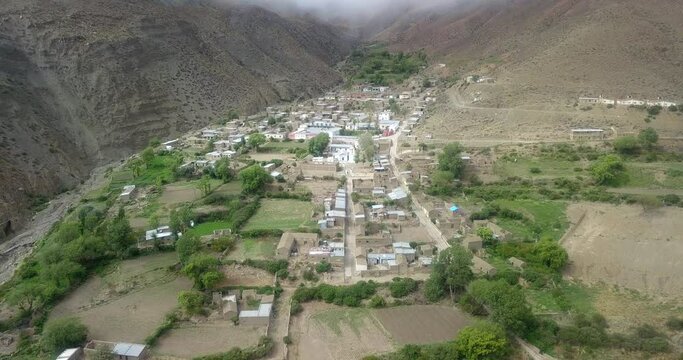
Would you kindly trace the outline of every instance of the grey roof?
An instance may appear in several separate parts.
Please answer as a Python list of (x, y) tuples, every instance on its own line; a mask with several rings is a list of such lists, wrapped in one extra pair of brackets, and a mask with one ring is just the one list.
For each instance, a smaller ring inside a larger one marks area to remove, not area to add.
[(118, 343), (113, 347), (112, 353), (116, 355), (127, 356), (139, 357), (145, 349), (146, 347), (145, 345), (128, 343)]
[(394, 190), (386, 195), (392, 200), (399, 200), (407, 197), (407, 195), (405, 191), (401, 188), (400, 187), (395, 189)]
[(79, 351), (79, 348), (71, 348), (64, 350), (57, 358), (57, 360), (66, 359), (68, 359), (77, 352)]

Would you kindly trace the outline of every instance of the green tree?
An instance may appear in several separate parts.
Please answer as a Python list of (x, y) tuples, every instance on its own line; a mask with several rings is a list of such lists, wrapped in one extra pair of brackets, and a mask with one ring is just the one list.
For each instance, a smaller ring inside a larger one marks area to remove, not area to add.
[(429, 192), (435, 195), (450, 195), (454, 191), (455, 185), (455, 178), (452, 172), (447, 171), (443, 171), (437, 170), (432, 173), (431, 180), (431, 184)]
[(143, 151), (141, 155), (141, 159), (142, 159), (146, 167), (150, 167), (151, 164), (154, 159), (155, 155), (154, 149), (152, 147), (148, 147), (143, 150)]
[(243, 170), (239, 173), (239, 177), (241, 181), (243, 191), (248, 194), (254, 194), (262, 192), (265, 186), (273, 181), (272, 177), (260, 166), (257, 164), (253, 164), (255, 165), (250, 166)]
[(172, 210), (170, 214), (170, 225), (169, 225), (174, 232), (179, 233), (185, 232), (188, 228), (193, 218), (193, 214), (191, 209), (189, 205), (184, 205), (179, 207)]
[(494, 233), (493, 232), (490, 228), (481, 226), (483, 227), (481, 227), (477, 228), (476, 232), (479, 237), (483, 240), (483, 242), (488, 244), (492, 243), (495, 239)]
[(178, 301), (183, 311), (184, 311), (188, 314), (193, 315), (201, 314), (203, 310), (203, 306), (206, 299), (206, 297), (202, 292), (196, 291), (182, 291), (178, 296)]
[(214, 289), (224, 278), (224, 274), (216, 270), (212, 270), (204, 273), (201, 277), (201, 282), (202, 288), (207, 289)]
[(109, 222), (106, 228), (106, 238), (107, 242), (111, 247), (112, 249), (120, 254), (122, 254), (130, 247), (135, 244), (135, 240), (131, 226), (125, 214), (125, 210), (121, 207), (118, 212), (117, 216)]
[(363, 160), (371, 162), (374, 158), (375, 152), (375, 148), (373, 139), (370, 133), (367, 132), (362, 134), (359, 138), (359, 145), (361, 152)]
[(41, 344), (46, 351), (53, 352), (57, 352), (67, 348), (81, 346), (87, 337), (87, 328), (76, 318), (60, 318), (55, 320), (48, 322), (42, 334), (41, 340)]
[(523, 336), (533, 329), (535, 322), (531, 309), (527, 303), (523, 291), (519, 288), (509, 284), (503, 280), (491, 281), (483, 279), (478, 279), (469, 284), (468, 288), (468, 292), (476, 302), (485, 305), (490, 314), (490, 319), (500, 324), (505, 328), (517, 334)]
[(29, 313), (35, 309), (41, 307), (45, 304), (48, 290), (47, 285), (36, 279), (22, 281), (10, 288), (6, 296), (7, 302), (11, 305), (16, 306), (24, 312)]
[(659, 138), (658, 134), (656, 130), (650, 127), (649, 127), (639, 132), (638, 138), (639, 142), (647, 149), (652, 149), (657, 143)]
[(474, 277), (471, 269), (472, 263), (472, 254), (467, 250), (461, 246), (456, 245), (448, 248), (440, 252), (437, 260), (433, 265), (429, 280), (426, 285), (426, 292), (429, 292), (428, 300), (433, 301), (438, 298), (437, 295), (442, 294), (447, 290), (451, 297), (454, 298), (456, 292), (463, 290)]
[(461, 157), (462, 150), (462, 146), (458, 143), (450, 143), (444, 147), (443, 152), (439, 154), (438, 159), (438, 169), (442, 171), (447, 171), (453, 174), (454, 178), (460, 178), (463, 173), (465, 165)]
[(329, 144), (330, 139), (328, 133), (321, 133), (312, 138), (309, 142), (309, 152), (315, 156), (322, 156), (324, 152)]
[(626, 136), (618, 139), (614, 141), (614, 146), (615, 150), (621, 154), (626, 155), (633, 155), (637, 154), (640, 150), (640, 144), (637, 138), (630, 136)]
[(230, 166), (230, 160), (227, 158), (222, 158), (215, 163), (215, 175), (225, 183), (230, 182), (233, 178), (233, 171)]
[(210, 194), (212, 189), (211, 180), (208, 176), (205, 175), (199, 180), (197, 184), (197, 188), (199, 189), (202, 194), (203, 198), (204, 197)]
[(455, 341), (455, 345), (460, 354), (466, 359), (471, 360), (489, 360), (504, 359), (509, 349), (509, 343), (504, 330), (500, 325), (484, 321), (486, 322), (480, 322), (462, 329), (458, 334)]
[(178, 239), (175, 246), (179, 259), (181, 263), (186, 264), (192, 255), (196, 253), (201, 249), (202, 245), (201, 241), (197, 237), (193, 236), (183, 236)]
[(212, 286), (206, 286), (207, 284), (214, 285), (217, 277), (220, 281), (220, 273), (217, 271), (220, 264), (220, 261), (214, 257), (208, 254), (196, 253), (191, 256), (182, 270), (184, 274), (190, 277), (195, 281), (195, 285), (202, 289), (210, 288)]
[(542, 240), (534, 245), (532, 252), (538, 263), (540, 263), (552, 270), (557, 271), (561, 270), (568, 262), (568, 255), (565, 249), (556, 242), (552, 240)]
[(249, 135), (248, 142), (249, 146), (257, 150), (264, 144), (265, 144), (267, 140), (264, 134), (260, 133), (253, 133)]
[(625, 174), (625, 167), (621, 159), (617, 155), (609, 154), (600, 158), (590, 166), (590, 170), (593, 177), (599, 185), (617, 185), (621, 179)]
[(128, 163), (127, 167), (132, 171), (133, 177), (134, 178), (135, 178), (139, 177), (142, 171), (142, 168), (144, 164), (142, 160), (140, 159), (133, 159)]

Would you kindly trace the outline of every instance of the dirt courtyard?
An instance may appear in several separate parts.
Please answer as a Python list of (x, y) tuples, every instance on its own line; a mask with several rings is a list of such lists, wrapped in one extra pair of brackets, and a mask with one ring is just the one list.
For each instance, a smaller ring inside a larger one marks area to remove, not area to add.
[(246, 348), (257, 344), (260, 337), (266, 334), (266, 327), (234, 326), (230, 320), (218, 320), (203, 323), (182, 326), (172, 330), (166, 335), (161, 338), (154, 351), (155, 353), (183, 358), (191, 358), (199, 356), (203, 356), (228, 351), (234, 347)]
[(683, 242), (681, 235), (683, 231), (683, 209), (670, 207), (646, 209), (640, 206), (580, 203), (570, 205), (567, 210), (567, 214), (572, 224), (576, 224), (581, 218), (581, 222), (566, 235), (562, 243), (569, 254), (570, 264), (566, 272), (567, 275), (590, 283), (601, 282), (646, 292), (653, 295), (673, 296), (683, 294), (683, 279), (680, 275), (683, 271)]

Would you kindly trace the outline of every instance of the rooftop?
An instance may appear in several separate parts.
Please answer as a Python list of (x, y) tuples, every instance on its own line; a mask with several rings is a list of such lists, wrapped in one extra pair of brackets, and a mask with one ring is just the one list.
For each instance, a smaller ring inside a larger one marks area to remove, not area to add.
[(114, 346), (112, 353), (120, 356), (126, 356), (139, 357), (145, 349), (146, 347), (145, 345), (128, 343), (119, 343)]

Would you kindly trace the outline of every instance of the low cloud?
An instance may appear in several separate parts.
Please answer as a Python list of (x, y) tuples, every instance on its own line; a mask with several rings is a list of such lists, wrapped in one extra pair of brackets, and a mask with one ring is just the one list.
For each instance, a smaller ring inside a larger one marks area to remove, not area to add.
[(464, 2), (460, 0), (217, 0), (215, 1), (256, 5), (267, 8), (274, 11), (287, 14), (310, 14), (328, 20), (344, 20), (350, 22), (363, 22), (376, 17), (381, 16), (386, 13), (394, 14), (398, 12), (411, 10), (419, 8), (427, 8), (439, 5), (450, 4), (448, 5)]

